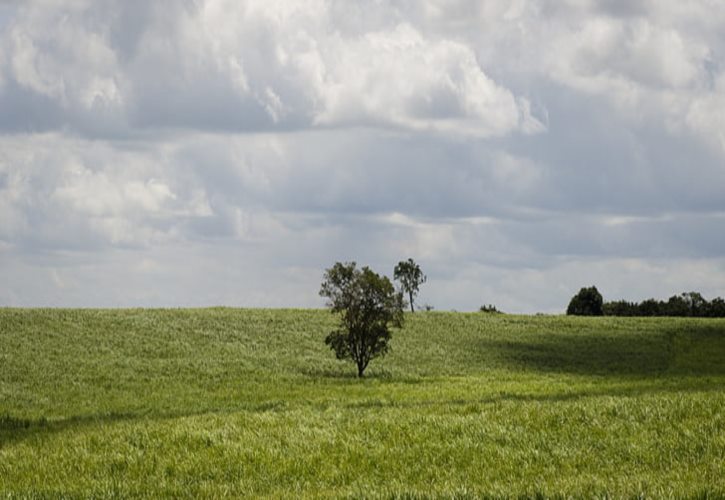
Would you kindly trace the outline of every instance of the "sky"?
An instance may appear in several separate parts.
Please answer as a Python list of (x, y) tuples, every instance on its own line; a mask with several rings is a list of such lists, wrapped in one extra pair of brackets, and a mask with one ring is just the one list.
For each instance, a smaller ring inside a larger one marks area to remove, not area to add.
[(357, 0), (30, 0), (0, 0), (0, 306), (107, 307), (324, 307), (318, 292), (324, 270), (338, 261), (356, 261), (390, 277), (397, 261), (414, 258), (429, 277), (417, 301), (440, 310), (475, 310), (484, 303), (515, 313), (560, 313), (580, 287), (596, 285), (606, 300), (661, 298), (696, 289), (706, 297), (725, 296), (725, 11), (720, 0)]

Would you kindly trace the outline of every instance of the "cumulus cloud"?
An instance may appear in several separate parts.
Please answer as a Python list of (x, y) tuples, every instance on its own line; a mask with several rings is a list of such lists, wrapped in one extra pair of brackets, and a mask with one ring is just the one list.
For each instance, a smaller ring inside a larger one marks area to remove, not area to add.
[(322, 124), (369, 122), (381, 122), (420, 130), (433, 129), (483, 136), (502, 135), (518, 129), (529, 132), (543, 131), (543, 125), (530, 114), (527, 101), (515, 99), (511, 92), (492, 81), (481, 69), (470, 46), (450, 41), (430, 42), (408, 24), (400, 24), (391, 32), (370, 33), (339, 48), (335, 58), (339, 62), (328, 72), (329, 83), (322, 92), (324, 105), (323, 110), (314, 120)]
[(6, 286), (0, 293), (0, 305), (322, 305), (315, 293), (323, 268), (338, 260), (358, 260), (384, 272), (409, 255), (420, 261), (430, 278), (422, 299), (440, 308), (474, 309), (485, 301), (511, 311), (560, 311), (576, 288), (596, 282), (609, 298), (639, 299), (697, 289), (708, 295), (725, 295), (721, 228), (725, 211), (725, 124), (721, 110), (725, 104), (725, 14), (710, 1), (529, 0), (482, 2), (471, 0), (381, 1), (185, 0), (179, 2), (49, 1), (0, 3), (0, 273)]
[[(72, 126), (85, 134), (121, 134), (131, 128), (187, 128), (205, 130), (284, 130), (314, 127), (376, 125), (469, 134), (482, 137), (543, 131), (543, 125), (530, 113), (528, 101), (488, 78), (469, 46), (454, 40), (430, 39), (406, 22), (362, 32), (341, 30), (334, 24), (340, 9), (320, 1), (290, 2), (209, 0), (149, 6), (126, 6), (111, 2), (79, 2), (68, 5), (29, 4), (18, 7), (17, 15), (1, 42), (9, 58), (4, 71), (13, 84), (0, 99), (21, 99), (20, 109), (40, 100), (62, 116), (55, 122)], [(49, 125), (15, 118), (8, 126), (38, 128)], [(141, 13), (132, 15), (129, 9), (137, 7)]]

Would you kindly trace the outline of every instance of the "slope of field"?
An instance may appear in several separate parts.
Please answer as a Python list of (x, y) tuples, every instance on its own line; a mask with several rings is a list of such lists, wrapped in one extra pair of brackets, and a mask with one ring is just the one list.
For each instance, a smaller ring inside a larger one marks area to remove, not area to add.
[(372, 362), (364, 380), (356, 379), (353, 365), (337, 361), (322, 341), (335, 320), (328, 312), (309, 310), (28, 310), (0, 309), (0, 496), (253, 496), (257, 497), (336, 496), (375, 497), (482, 496), (725, 496), (725, 320), (542, 317), (449, 313), (408, 314), (405, 329), (395, 332), (390, 356)]

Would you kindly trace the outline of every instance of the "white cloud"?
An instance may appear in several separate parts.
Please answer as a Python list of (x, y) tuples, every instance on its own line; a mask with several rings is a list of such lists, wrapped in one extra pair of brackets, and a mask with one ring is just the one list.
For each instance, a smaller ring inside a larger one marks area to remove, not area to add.
[(56, 188), (53, 194), (58, 200), (69, 205), (75, 210), (96, 217), (119, 215), (131, 211), (141, 211), (148, 215), (159, 214), (165, 203), (175, 197), (167, 185), (152, 178), (145, 181), (112, 179), (107, 172), (95, 173), (84, 167), (75, 167), (70, 170), (64, 181), (64, 185)]
[(3, 43), (12, 60), (12, 78), (22, 87), (51, 99), (65, 111), (63, 120), (93, 136), (93, 113), (101, 113), (106, 132), (135, 126), (246, 130), (330, 126), (381, 125), (495, 137), (517, 131), (538, 132), (544, 128), (530, 113), (527, 100), (512, 93), (485, 74), (469, 45), (456, 40), (429, 38), (407, 22), (359, 33), (340, 31), (334, 24), (335, 6), (322, 1), (290, 2), (208, 0), (197, 4), (179, 4), (162, 12), (152, 8), (134, 51), (123, 54), (121, 43), (112, 36), (117, 10), (107, 4), (80, 3), (75, 8), (23, 5)]
[(543, 126), (530, 116), (526, 101), (518, 102), (511, 92), (499, 86), (483, 73), (472, 50), (466, 45), (451, 41), (428, 41), (410, 25), (400, 24), (393, 31), (370, 33), (359, 39), (342, 43), (333, 58), (335, 62), (328, 71), (328, 81), (322, 92), (324, 105), (322, 113), (315, 118), (317, 122), (323, 124), (369, 122), (382, 122), (415, 129), (448, 131), (483, 136), (501, 135), (524, 128), (533, 131), (543, 130)]
[[(694, 125), (702, 120), (697, 109), (703, 95), (718, 98), (722, 91), (713, 87), (712, 69), (723, 65), (724, 40), (718, 35), (725, 27), (725, 16), (716, 12), (711, 17), (708, 13), (707, 2), (663, 3), (643, 2), (638, 6), (610, 2), (608, 10), (598, 2), (582, 2), (565, 16), (555, 19), (552, 26), (539, 35), (548, 38), (542, 71), (554, 80), (579, 91), (605, 97), (615, 104), (622, 115), (640, 123), (659, 120), (667, 124), (675, 135), (687, 129), (707, 142), (720, 142), (718, 128)], [(708, 117), (705, 121), (717, 121)]]
[(521, 0), (515, 2), (375, 0), (236, 1), (214, 0), (169, 2), (76, 0), (11, 3), (0, 7), (0, 271), (5, 287), (0, 293), (0, 303), (68, 305), (322, 305), (316, 292), (322, 270), (336, 260), (356, 260), (384, 272), (403, 257), (416, 257), (430, 276), (422, 300), (440, 308), (474, 309), (486, 301), (510, 311), (561, 310), (577, 287), (595, 283), (610, 297), (638, 299), (697, 288), (707, 295), (724, 293), (722, 215), (725, 211), (725, 124), (721, 110), (725, 107), (725, 11), (715, 1)]
[(117, 81), (121, 79), (114, 51), (103, 33), (104, 26), (95, 26), (96, 31), (76, 22), (78, 11), (56, 10), (44, 4), (28, 11), (22, 22), (12, 25), (5, 37), (6, 49), (10, 56), (12, 76), (19, 85), (50, 98), (65, 108), (86, 111), (121, 107), (123, 103)]
[(0, 194), (0, 202), (5, 210), (4, 237), (11, 241), (30, 242), (41, 247), (75, 247), (101, 243), (146, 245), (169, 232), (162, 221), (172, 219), (176, 210), (192, 212), (201, 201), (197, 198), (192, 200), (194, 207), (183, 206), (186, 200), (178, 200), (166, 181), (159, 177), (170, 175), (158, 162), (161, 156), (154, 152), (131, 152), (115, 149), (105, 144), (68, 138), (54, 134), (38, 136), (8, 136), (0, 140), (3, 151), (0, 155), (0, 172), (7, 180)]
[(704, 60), (708, 57), (708, 47), (696, 40), (685, 41), (677, 30), (658, 27), (645, 19), (627, 20), (615, 20), (606, 16), (585, 21), (583, 26), (578, 26), (563, 34), (555, 41), (554, 50), (548, 56), (550, 66), (554, 69), (554, 76), (562, 81), (578, 86), (587, 91), (606, 92), (619, 82), (630, 82), (643, 90), (680, 88), (699, 83)]

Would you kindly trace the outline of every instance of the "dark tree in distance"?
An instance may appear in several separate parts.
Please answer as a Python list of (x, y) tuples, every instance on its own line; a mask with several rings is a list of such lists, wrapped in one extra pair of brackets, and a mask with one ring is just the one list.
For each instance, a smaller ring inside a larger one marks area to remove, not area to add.
[(411, 258), (406, 261), (401, 261), (394, 267), (394, 280), (399, 281), (404, 292), (408, 294), (411, 312), (414, 312), (414, 298), (418, 293), (420, 285), (425, 283), (427, 278), (423, 273), (419, 265)]
[(334, 352), (338, 359), (350, 359), (356, 363), (358, 370), (358, 377), (363, 377), (364, 371), (372, 359), (386, 354), (391, 336), (389, 325), (402, 328), (404, 302), (402, 292), (397, 292), (388, 277), (379, 275), (366, 266), (361, 269), (356, 268), (356, 262), (343, 263), (337, 262), (334, 266), (326, 270), (319, 294), (328, 299), (327, 305), (333, 313), (341, 315), (339, 329), (330, 332), (324, 341)]
[(567, 315), (603, 316), (603, 298), (595, 286), (587, 288), (581, 288), (579, 292), (571, 299), (567, 309)]
[(708, 303), (706, 314), (709, 317), (725, 317), (725, 300), (720, 297), (717, 297)]
[(688, 308), (689, 316), (696, 317), (700, 317), (705, 316), (709, 305), (707, 300), (698, 292), (691, 291), (691, 292), (682, 293), (681, 296), (684, 300)]
[(667, 302), (663, 302), (660, 307), (660, 315), (678, 317), (684, 317), (689, 315), (690, 311), (690, 305), (683, 295), (675, 295), (669, 298)]
[(653, 298), (650, 298), (643, 301), (638, 307), (639, 311), (639, 315), (644, 316), (657, 316), (661, 315), (661, 303)]

